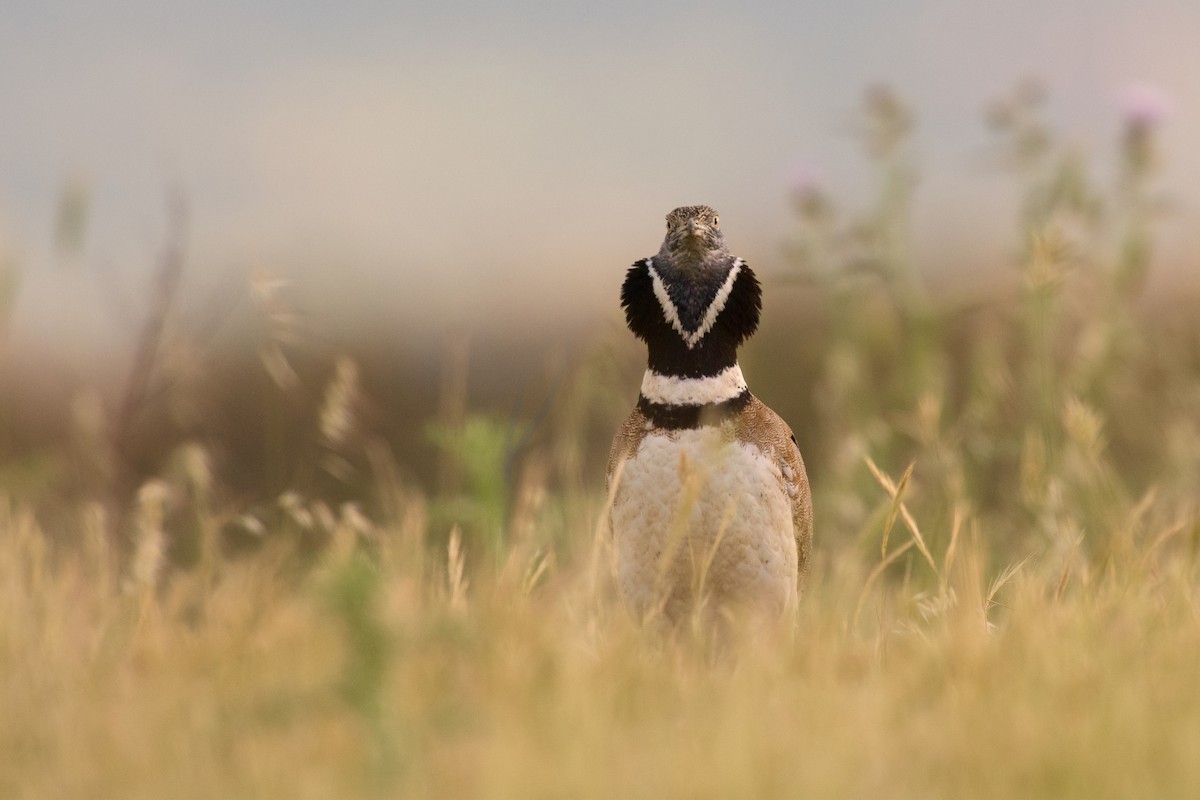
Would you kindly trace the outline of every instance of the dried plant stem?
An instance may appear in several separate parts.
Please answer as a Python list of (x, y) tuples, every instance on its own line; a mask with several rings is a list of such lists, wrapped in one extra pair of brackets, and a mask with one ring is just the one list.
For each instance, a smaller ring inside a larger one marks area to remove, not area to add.
[(149, 305), (149, 313), (139, 337), (131, 368), (127, 378), (113, 428), (114, 449), (120, 461), (119, 470), (127, 483), (130, 479), (130, 462), (132, 458), (131, 434), (134, 422), (143, 409), (158, 356), (161, 351), (167, 320), (174, 303), (183, 272), (187, 213), (186, 203), (182, 194), (174, 193), (168, 197), (168, 229), (164, 250), (158, 264)]
[[(891, 478), (881, 471), (870, 456), (864, 456), (865, 461), (872, 474), (898, 505), (900, 514), (911, 534), (915, 544), (933, 570), (935, 575), (939, 575), (940, 573), (936, 564), (913, 517), (901, 497), (901, 488), (894, 483)], [(906, 470), (904, 483), (907, 483), (907, 478), (911, 471), (912, 465)]]

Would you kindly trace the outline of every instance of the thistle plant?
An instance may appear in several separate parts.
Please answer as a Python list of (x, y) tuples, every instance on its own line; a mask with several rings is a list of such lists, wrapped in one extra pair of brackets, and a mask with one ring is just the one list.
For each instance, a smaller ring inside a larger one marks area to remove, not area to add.
[[(861, 503), (870, 483), (861, 464), (867, 455), (897, 471), (916, 459), (917, 505), (934, 542), (942, 542), (962, 511), (1023, 519), (1030, 543), (1062, 543), (1061, 530), (1081, 530), (1099, 546), (1109, 537), (1111, 515), (1136, 490), (1115, 466), (1112, 444), (1131, 441), (1138, 414), (1121, 412), (1134, 404), (1139, 382), (1131, 372), (1144, 330), (1138, 306), (1152, 248), (1154, 226), (1164, 205), (1153, 183), (1161, 160), (1157, 136), (1166, 102), (1146, 89), (1129, 97), (1116, 159), (1117, 177), (1112, 190), (1104, 191), (1078, 147), (1062, 139), (1045, 120), (1046, 91), (1036, 82), (1025, 82), (987, 108), (986, 121), (995, 138), (996, 163), (1014, 177), (1019, 193), (1014, 302), (1004, 296), (974, 301), (965, 312), (929, 299), (921, 283), (918, 256), (912, 251), (910, 209), (916, 184), (911, 134), (915, 118), (891, 91), (876, 88), (868, 92), (857, 133), (879, 177), (876, 203), (858, 215), (844, 213), (829, 193), (807, 175), (797, 182), (792, 197), (800, 229), (790, 247), (799, 275), (816, 285), (830, 314), (824, 370), (816, 388), (829, 461), (816, 488), (828, 525), (870, 539), (886, 512)], [(1020, 486), (1018, 505), (1000, 486)]]
[[(844, 212), (826, 190), (808, 174), (793, 185), (792, 201), (800, 226), (788, 248), (801, 279), (818, 287), (829, 318), (823, 370), (815, 389), (821, 417), (822, 450), (830, 455), (831, 484), (842, 488), (816, 504), (834, 517), (834, 527), (869, 532), (878, 523), (861, 501), (873, 484), (863, 467), (864, 456), (871, 455), (901, 466), (922, 426), (916, 419), (939, 408), (945, 380), (944, 358), (935, 339), (938, 329), (913, 249), (911, 212), (918, 181), (914, 148), (915, 114), (891, 88), (881, 85), (867, 90), (852, 129), (876, 176), (876, 194), (870, 205), (860, 213)], [(911, 412), (913, 424), (883, 414), (883, 406)]]

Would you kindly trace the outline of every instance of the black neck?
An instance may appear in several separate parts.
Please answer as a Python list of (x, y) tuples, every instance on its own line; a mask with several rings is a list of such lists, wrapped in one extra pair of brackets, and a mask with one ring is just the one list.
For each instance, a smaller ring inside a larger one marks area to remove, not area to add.
[(672, 330), (668, 329), (647, 339), (648, 368), (661, 375), (685, 378), (697, 378), (714, 376), (737, 363), (737, 345), (727, 336), (711, 334), (690, 350)]
[[(713, 376), (736, 363), (738, 347), (757, 327), (761, 306), (761, 289), (751, 269), (743, 263), (731, 260), (726, 271), (714, 271), (704, 277), (684, 277), (674, 265), (661, 263), (656, 259), (649, 264), (645, 261), (637, 262), (629, 271), (622, 289), (622, 300), (629, 328), (647, 344), (649, 368), (660, 374), (691, 378)], [(693, 334), (700, 329), (706, 313), (736, 263), (738, 271), (723, 301), (723, 307), (699, 341), (688, 341), (668, 319), (667, 311), (656, 294), (651, 264), (664, 283), (684, 331)]]
[(732, 399), (717, 403), (697, 405), (684, 405), (666, 404), (651, 402), (644, 395), (639, 395), (637, 408), (656, 428), (672, 430), (693, 429), (705, 426), (716, 426), (743, 410), (752, 398), (748, 388)]

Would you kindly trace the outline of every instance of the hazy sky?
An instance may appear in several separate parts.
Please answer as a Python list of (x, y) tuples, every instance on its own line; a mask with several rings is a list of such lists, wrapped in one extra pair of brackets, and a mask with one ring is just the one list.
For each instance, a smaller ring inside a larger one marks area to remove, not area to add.
[[(98, 264), (134, 280), (160, 247), (164, 186), (182, 186), (191, 203), (191, 286), (265, 267), (299, 277), (317, 313), (442, 326), (494, 311), (497, 317), (551, 320), (610, 312), (625, 265), (657, 249), (666, 210), (699, 201), (718, 207), (732, 247), (765, 272), (783, 268), (779, 245), (788, 232), (787, 181), (798, 169), (814, 172), (851, 205), (866, 198), (868, 173), (844, 128), (866, 85), (886, 80), (920, 115), (920, 248), (932, 264), (979, 249), (989, 261), (1003, 255), (1013, 200), (1009, 182), (981, 166), (983, 106), (1025, 76), (1039, 76), (1050, 89), (1050, 117), (1098, 158), (1108, 155), (1118, 135), (1122, 87), (1152, 83), (1167, 93), (1173, 106), (1163, 142), (1172, 161), (1166, 181), (1179, 203), (1166, 238), (1175, 261), (1200, 261), (1200, 88), (1200, 4), (1192, 0), (811, 0), (807, 2), (407, 2), (25, 2), (9, 0), (0, 31), (0, 252), (15, 258), (26, 276), (17, 324), (25, 333), (73, 327), (102, 337), (105, 324), (84, 322)], [(93, 201), (82, 270), (56, 268), (52, 234), (57, 198), (70, 180), (83, 180)]]

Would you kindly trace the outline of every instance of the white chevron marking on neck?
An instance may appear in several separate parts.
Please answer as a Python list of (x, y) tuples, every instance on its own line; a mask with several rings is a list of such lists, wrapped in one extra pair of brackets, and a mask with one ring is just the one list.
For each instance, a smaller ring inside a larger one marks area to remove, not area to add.
[(739, 365), (735, 363), (714, 376), (699, 378), (686, 378), (660, 374), (649, 369), (645, 372), (641, 386), (641, 394), (652, 403), (675, 405), (702, 405), (718, 403), (733, 399), (746, 390), (747, 386)]
[(665, 319), (681, 337), (688, 349), (694, 348), (713, 327), (718, 316), (725, 306), (743, 262), (739, 257), (734, 263), (722, 285), (707, 308), (700, 325), (695, 331), (689, 332), (684, 329), (676, 307), (670, 296), (665, 283), (653, 266), (653, 259), (647, 259), (646, 263), (652, 282), (654, 293), (663, 311)]

